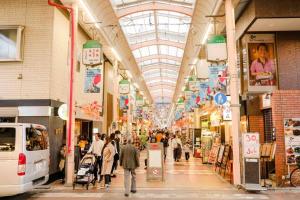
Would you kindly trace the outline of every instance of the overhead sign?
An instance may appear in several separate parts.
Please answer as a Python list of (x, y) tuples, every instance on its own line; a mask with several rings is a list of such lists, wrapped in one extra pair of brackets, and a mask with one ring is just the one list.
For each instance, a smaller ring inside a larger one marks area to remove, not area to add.
[(226, 40), (224, 36), (222, 35), (214, 35), (207, 40), (207, 60), (210, 61), (222, 61), (227, 59), (227, 51)]
[(232, 119), (232, 113), (231, 109), (230, 104), (231, 103), (227, 102), (223, 105), (223, 120), (226, 121), (231, 121)]
[(227, 101), (227, 96), (224, 94), (220, 92), (218, 93), (214, 96), (214, 100), (216, 104), (221, 105), (225, 104)]
[(101, 63), (102, 57), (102, 46), (98, 41), (94, 40), (88, 40), (83, 46), (82, 57), (82, 61), (84, 65), (97, 65)]
[(119, 83), (119, 93), (122, 94), (128, 94), (130, 91), (130, 82), (127, 80), (121, 80)]
[(66, 120), (68, 119), (67, 104), (63, 104), (59, 107), (58, 112), (58, 114), (61, 119)]

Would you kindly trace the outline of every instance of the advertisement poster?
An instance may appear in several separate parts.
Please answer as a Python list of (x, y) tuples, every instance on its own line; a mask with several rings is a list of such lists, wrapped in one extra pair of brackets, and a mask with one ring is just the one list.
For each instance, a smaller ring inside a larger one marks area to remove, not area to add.
[(210, 99), (209, 96), (209, 87), (208, 82), (203, 82), (199, 83), (199, 92), (200, 100), (200, 104), (205, 104), (205, 100), (206, 101)]
[(275, 34), (251, 34), (246, 36), (246, 40), (248, 53), (248, 90), (255, 92), (264, 92), (271, 91), (276, 88), (277, 84), (276, 56), (275, 51)]
[(284, 129), (285, 139), (286, 159), (286, 163), (289, 165), (294, 165), (298, 162), (300, 162), (300, 118), (290, 118), (288, 119), (284, 119)]
[(84, 92), (87, 93), (98, 93), (102, 92), (103, 85), (102, 68), (87, 68), (86, 70), (84, 86)]
[(128, 110), (129, 108), (129, 99), (128, 95), (120, 95), (120, 109), (123, 110)]
[[(209, 69), (209, 79), (208, 84), (211, 91), (210, 90), (210, 95), (212, 95), (214, 94), (219, 91), (220, 92), (226, 93), (227, 79), (227, 67), (224, 65), (220, 65), (216, 66), (210, 66)], [(212, 91), (212, 94), (211, 93)]]

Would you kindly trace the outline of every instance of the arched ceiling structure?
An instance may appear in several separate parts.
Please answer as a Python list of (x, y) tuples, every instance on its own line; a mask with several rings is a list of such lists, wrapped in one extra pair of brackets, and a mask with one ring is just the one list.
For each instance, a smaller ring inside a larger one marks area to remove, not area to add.
[(154, 103), (161, 104), (171, 103), (174, 93), (184, 52), (187, 37), (189, 30), (194, 7), (195, 0), (111, 0), (112, 4), (128, 43), (142, 74), (152, 97)]

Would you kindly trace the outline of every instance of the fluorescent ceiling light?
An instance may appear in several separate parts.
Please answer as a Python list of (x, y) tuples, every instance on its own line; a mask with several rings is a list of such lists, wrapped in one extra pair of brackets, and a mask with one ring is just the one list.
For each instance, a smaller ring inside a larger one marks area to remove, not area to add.
[(139, 89), (139, 85), (138, 87), (137, 83), (132, 84), (136, 87), (135, 88)]
[(211, 31), (213, 27), (213, 25), (211, 22), (208, 26), (208, 28), (207, 28), (201, 43), (202, 45), (205, 44), (209, 34)]
[(195, 58), (193, 62), (193, 65), (196, 65), (199, 59), (197, 58)]
[(115, 57), (118, 61), (121, 61), (121, 58), (116, 50), (112, 47), (111, 46), (111, 51), (112, 51)]
[(88, 7), (85, 2), (86, 1), (80, 0), (79, 1), (79, 3), (81, 7), (82, 7), (84, 11), (88, 16), (92, 23), (94, 23), (97, 28), (100, 29), (100, 28), (99, 24), (98, 24), (96, 19), (90, 11)]
[(132, 75), (130, 71), (128, 70), (127, 69), (126, 73), (128, 77), (128, 78), (132, 79)]

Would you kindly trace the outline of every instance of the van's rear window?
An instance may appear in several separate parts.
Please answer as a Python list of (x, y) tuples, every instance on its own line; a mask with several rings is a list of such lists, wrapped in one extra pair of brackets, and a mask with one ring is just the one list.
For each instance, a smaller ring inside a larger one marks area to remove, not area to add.
[(0, 127), (0, 152), (8, 151), (7, 152), (13, 151), (15, 150), (15, 146), (16, 130), (15, 128), (6, 128)]

